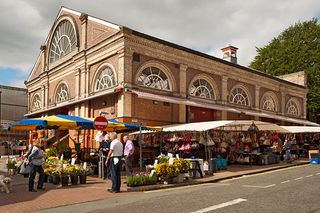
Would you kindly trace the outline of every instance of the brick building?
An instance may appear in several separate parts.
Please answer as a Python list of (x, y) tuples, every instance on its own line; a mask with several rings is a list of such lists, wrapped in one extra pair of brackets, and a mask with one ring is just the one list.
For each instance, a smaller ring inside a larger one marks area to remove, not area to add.
[(304, 125), (312, 124), (306, 120), (306, 98), (307, 90), (306, 86), (287, 81), (237, 64), (236, 59), (237, 48), (230, 46), (222, 49), (223, 53), (223, 59), (215, 57), (180, 46), (136, 31), (123, 26), (118, 25), (66, 8), (61, 8), (46, 40), (41, 47), (39, 56), (26, 83), (28, 91), (28, 112), (27, 116), (32, 117), (61, 113), (83, 116), (97, 116), (101, 112), (106, 112), (108, 118), (117, 118), (128, 123), (142, 121), (150, 125), (159, 125), (197, 121), (235, 119), (253, 119), (287, 124), (292, 123)]

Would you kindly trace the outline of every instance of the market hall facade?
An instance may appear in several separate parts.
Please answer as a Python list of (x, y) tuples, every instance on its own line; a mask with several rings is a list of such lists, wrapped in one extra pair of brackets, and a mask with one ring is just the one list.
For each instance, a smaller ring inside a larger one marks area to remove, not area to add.
[(291, 124), (306, 125), (310, 124), (306, 119), (306, 111), (307, 89), (304, 83), (304, 75), (300, 73), (302, 80), (300, 84), (287, 81), (237, 64), (237, 48), (230, 46), (222, 49), (224, 60), (171, 43), (139, 32), (126, 27), (117, 25), (67, 8), (61, 8), (46, 40), (40, 48), (40, 53), (26, 83), (28, 91), (28, 117), (37, 117), (56, 114), (66, 114), (87, 117), (97, 117), (102, 111), (107, 118), (116, 118), (127, 123), (144, 122), (149, 125), (164, 125), (168, 124), (215, 120), (227, 120), (250, 119), (275, 122), (281, 124)]

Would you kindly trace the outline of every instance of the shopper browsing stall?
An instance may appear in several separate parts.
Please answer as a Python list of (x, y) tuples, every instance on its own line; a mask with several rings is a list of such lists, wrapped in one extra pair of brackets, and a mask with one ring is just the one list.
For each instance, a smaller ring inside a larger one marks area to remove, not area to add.
[(132, 165), (133, 161), (133, 157), (134, 151), (135, 150), (133, 142), (130, 140), (129, 140), (128, 136), (124, 136), (123, 138), (124, 144), (125, 142), (125, 146), (124, 153), (125, 159), (126, 175), (128, 176), (132, 176), (133, 172)]

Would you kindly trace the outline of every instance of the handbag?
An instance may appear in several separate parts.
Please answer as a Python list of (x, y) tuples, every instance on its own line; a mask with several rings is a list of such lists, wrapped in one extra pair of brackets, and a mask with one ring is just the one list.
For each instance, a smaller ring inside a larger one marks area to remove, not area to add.
[(28, 163), (27, 165), (27, 160), (23, 160), (25, 161), (21, 164), (20, 173), (21, 174), (29, 174), (31, 170), (31, 167)]

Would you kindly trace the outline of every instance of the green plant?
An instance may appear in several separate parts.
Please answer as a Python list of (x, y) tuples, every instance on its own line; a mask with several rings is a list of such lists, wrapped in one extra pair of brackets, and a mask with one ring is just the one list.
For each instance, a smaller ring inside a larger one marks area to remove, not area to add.
[(7, 164), (6, 165), (7, 169), (16, 169), (16, 167), (17, 161), (13, 159), (8, 159)]
[(173, 164), (172, 164), (168, 166), (167, 169), (168, 176), (173, 177), (175, 177), (179, 175), (180, 174), (180, 170), (179, 167), (178, 167)]
[(129, 186), (133, 186), (146, 185), (155, 184), (157, 181), (157, 177), (153, 176), (151, 177), (147, 175), (137, 175), (135, 176), (131, 176), (127, 177), (127, 185)]
[(63, 176), (69, 176), (70, 174), (70, 170), (66, 168), (64, 168), (60, 170), (60, 175)]
[(73, 176), (78, 176), (80, 171), (80, 168), (77, 166), (69, 166), (69, 168), (68, 168), (70, 172), (70, 175)]
[(158, 163), (160, 164), (164, 163), (168, 163), (169, 161), (169, 157), (164, 155), (160, 155), (159, 157), (158, 155)]

